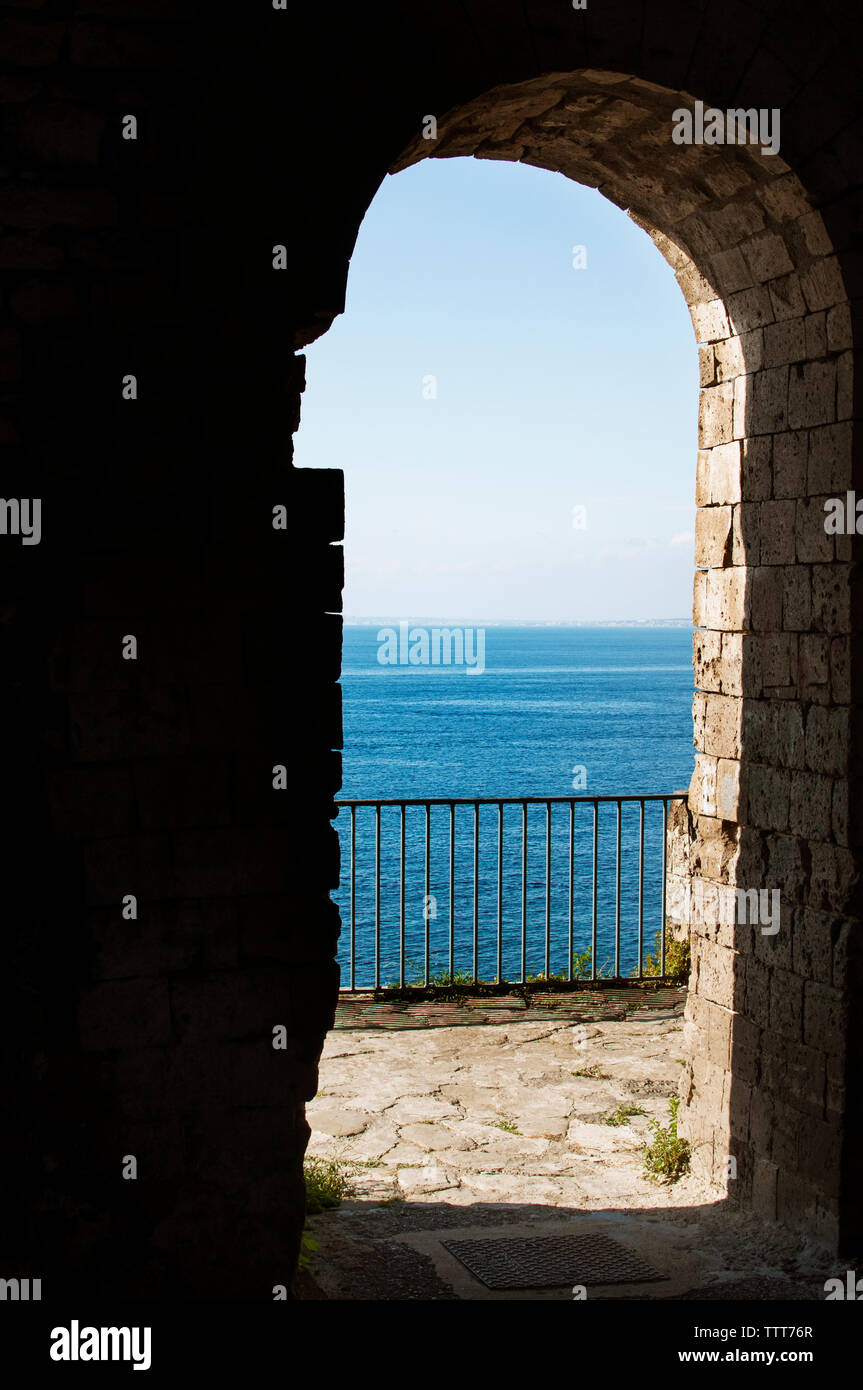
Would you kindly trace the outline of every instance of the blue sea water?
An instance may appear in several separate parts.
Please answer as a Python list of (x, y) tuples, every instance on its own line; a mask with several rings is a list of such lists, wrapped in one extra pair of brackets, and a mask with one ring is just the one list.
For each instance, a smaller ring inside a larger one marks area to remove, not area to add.
[[(341, 799), (615, 796), (637, 793), (667, 795), (688, 786), (693, 766), (691, 628), (486, 627), (484, 669), (382, 665), (376, 626), (345, 626), (343, 655), (344, 775)], [(355, 813), (353, 972), (351, 968), (350, 814), (344, 809), (338, 818), (343, 873), (337, 895), (343, 923), (339, 956), (343, 987), (409, 979), (454, 969), (476, 971), (485, 978), (567, 969), (570, 954), (596, 947), (596, 970), (625, 974), (638, 965), (640, 926), (642, 953), (652, 947), (661, 919), (662, 801), (644, 806), (644, 877), (639, 874), (640, 809), (637, 803), (624, 804), (621, 814), (620, 891), (617, 887), (617, 806), (601, 803), (597, 822), (598, 889), (593, 913), (594, 808), (588, 801), (575, 807), (531, 805), (527, 813), (527, 857), (522, 863), (522, 807), (456, 807), (453, 815), (454, 887), (450, 893), (450, 808), (442, 805), (429, 811), (429, 871), (426, 885), (424, 808), (408, 808), (405, 817), (405, 874), (400, 871), (401, 814), (397, 806), (381, 811), (380, 888), (376, 895), (375, 810), (359, 807)], [(570, 894), (570, 835), (573, 868)]]

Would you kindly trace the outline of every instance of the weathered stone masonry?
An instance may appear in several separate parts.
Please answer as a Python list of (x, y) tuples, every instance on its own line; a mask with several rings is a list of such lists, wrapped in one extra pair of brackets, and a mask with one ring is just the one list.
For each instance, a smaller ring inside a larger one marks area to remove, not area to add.
[[(386, 171), (430, 154), (525, 159), (591, 184), (632, 213), (672, 263), (692, 314), (701, 365), (697, 502), (695, 772), (690, 869), (706, 885), (781, 886), (784, 922), (776, 937), (705, 921), (696, 928), (683, 1122), (704, 1173), (723, 1186), (727, 1155), (739, 1162), (728, 1196), (853, 1247), (861, 1238), (860, 671), (858, 540), (824, 534), (822, 500), (854, 486), (863, 496), (851, 355), (860, 306), (860, 130), (851, 3), (700, 6), (613, 0), (578, 13), (559, 3), (352, 7), (230, 10), (150, 0), (0, 7), (0, 101), (7, 180), (0, 196), (0, 425), (4, 496), (43, 498), (41, 545), (0, 536), (4, 786), (0, 873), (4, 918), (3, 1069), (7, 1122), (1, 1239), (8, 1270), (43, 1278), (44, 1297), (74, 1286), (134, 1295), (266, 1298), (291, 1276), (302, 1222), (303, 1101), (315, 1092), (317, 1056), (335, 1004), (337, 842), (329, 819), (339, 782), (340, 474), (292, 470), (290, 439), (299, 419), (303, 349), (342, 311), (349, 258), (360, 221)], [(671, 145), (670, 112), (696, 98), (724, 107), (782, 108), (782, 153)], [(426, 112), (440, 120), (434, 150), (416, 139)], [(273, 792), (272, 766), (290, 768), (292, 792)], [(271, 508), (288, 505), (289, 532), (272, 530)], [(138, 636), (138, 662), (121, 660), (122, 637)], [(122, 1157), (138, 1156), (138, 1181), (121, 1180)], [(126, 112), (139, 119), (137, 142), (120, 138)], [(124, 374), (137, 374), (138, 400), (121, 399)], [(290, 1048), (273, 1051), (272, 1027), (287, 1025)], [(138, 895), (138, 919), (122, 920), (123, 895)], [(288, 246), (288, 270), (272, 270), (275, 243)]]

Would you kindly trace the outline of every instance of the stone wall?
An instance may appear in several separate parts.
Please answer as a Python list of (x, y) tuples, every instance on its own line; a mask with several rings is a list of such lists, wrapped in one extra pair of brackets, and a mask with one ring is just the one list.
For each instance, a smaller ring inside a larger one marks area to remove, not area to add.
[[(0, 7), (0, 100), (7, 180), (0, 196), (0, 418), (4, 497), (42, 499), (41, 544), (0, 535), (4, 798), (0, 878), (7, 948), (3, 1072), (7, 1089), (2, 1243), (9, 1272), (43, 1277), (45, 1287), (155, 1296), (269, 1297), (290, 1280), (302, 1223), (303, 1112), (335, 1001), (337, 841), (330, 820), (339, 780), (340, 474), (291, 469), (303, 376), (302, 350), (342, 311), (351, 246), (385, 171), (432, 153), (527, 160), (597, 186), (640, 220), (672, 263), (692, 312), (702, 369), (698, 545), (693, 873), (707, 884), (782, 885), (783, 926), (775, 937), (709, 923), (696, 934), (685, 1123), (706, 1174), (720, 1182), (729, 1150), (739, 1162), (730, 1196), (850, 1242), (859, 1241), (860, 1079), (860, 608), (852, 539), (824, 535), (821, 500), (861, 483), (850, 357), (859, 308), (860, 150), (852, 3), (699, 7), (618, 0), (579, 12), (555, 3), (351, 7), (229, 10), (157, 0), (49, 4)], [(669, 144), (670, 111), (696, 95), (719, 106), (782, 107), (782, 155)], [(424, 113), (437, 114), (442, 135), (433, 150), (417, 141)], [(123, 139), (126, 115), (138, 117), (137, 140)], [(273, 508), (284, 505), (288, 529), (273, 528)]]
[[(299, 415), (303, 362), (255, 310), (273, 275), (269, 254), (257, 287), (233, 210), (222, 211), (217, 186), (231, 114), (202, 100), (203, 77), (173, 5), (155, 22), (149, 5), (129, 5), (127, 15), (61, 20), (31, 9), (4, 17), (2, 95), (8, 179), (1, 195), (3, 496), (42, 499), (42, 537), (38, 546), (1, 536), (3, 692), (4, 1113), (3, 1249), (5, 1272), (41, 1276), (46, 1298), (72, 1288), (107, 1293), (268, 1298), (294, 1274), (303, 1206), (304, 1101), (315, 1094), (317, 1057), (335, 1008), (337, 914), (327, 895), (339, 876), (330, 802), (340, 783), (339, 653), (344, 489), (340, 472), (291, 470), (290, 437)], [(123, 140), (124, 115), (137, 115), (137, 140)], [(288, 768), (288, 789), (274, 789), (275, 766)], [(274, 529), (273, 507), (286, 508), (286, 528)], [(137, 639), (137, 659), (124, 659), (129, 636)]]

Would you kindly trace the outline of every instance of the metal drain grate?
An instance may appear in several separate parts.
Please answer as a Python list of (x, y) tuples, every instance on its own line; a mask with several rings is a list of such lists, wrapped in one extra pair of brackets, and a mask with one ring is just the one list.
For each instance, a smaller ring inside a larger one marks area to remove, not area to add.
[(448, 1240), (442, 1243), (474, 1276), (491, 1289), (548, 1288), (567, 1285), (611, 1284), (655, 1281), (667, 1278), (619, 1243), (603, 1235), (592, 1234), (513, 1239)]

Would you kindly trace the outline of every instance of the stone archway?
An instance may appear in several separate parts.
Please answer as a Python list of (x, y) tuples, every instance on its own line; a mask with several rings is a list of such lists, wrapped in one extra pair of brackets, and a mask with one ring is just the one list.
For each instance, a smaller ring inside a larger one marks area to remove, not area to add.
[[(419, 133), (389, 172), (395, 173), (426, 157), (472, 156), (525, 162), (567, 175), (602, 192), (642, 226), (672, 266), (691, 315), (700, 360), (694, 624), (696, 768), (690, 787), (693, 968), (687, 1012), (688, 1054), (679, 1127), (694, 1146), (694, 1166), (714, 1188), (768, 1216), (836, 1240), (838, 1234), (844, 1079), (843, 955), (852, 860), (847, 844), (848, 781), (845, 760), (850, 704), (850, 539), (825, 532), (824, 501), (851, 488), (851, 315), (842, 275), (824, 223), (791, 168), (756, 144), (680, 146), (671, 141), (675, 110), (692, 108), (694, 98), (624, 74), (586, 70), (500, 87), (440, 118), (435, 139)], [(728, 888), (781, 890), (778, 932), (727, 916)]]
[[(265, 1297), (291, 1280), (303, 1223), (304, 1106), (336, 1001), (336, 923), (328, 892), (339, 876), (331, 805), (339, 784), (339, 609), (342, 502), (338, 466), (315, 477), (289, 465), (304, 376), (301, 352), (341, 312), (351, 245), (377, 185), (421, 129), (423, 112), (452, 113), (435, 151), (533, 159), (600, 187), (668, 241), (703, 344), (700, 558), (695, 871), (703, 882), (781, 883), (791, 918), (775, 938), (704, 925), (697, 943), (687, 1124), (712, 1177), (730, 1148), (741, 1159), (733, 1190), (763, 1212), (832, 1231), (853, 1251), (863, 1233), (860, 1187), (863, 963), (859, 947), (860, 763), (860, 605), (852, 611), (852, 537), (825, 538), (811, 514), (848, 485), (850, 323), (859, 310), (860, 138), (854, 5), (838, 0), (816, 18), (808, 5), (696, 6), (683, 0), (619, 0), (577, 11), (557, 0), (459, 4), (348, 6), (259, 6), (242, 15), (120, 3), (107, 15), (31, 10), (7, 24), (0, 356), (7, 496), (40, 498), (45, 531), (38, 547), (3, 537), (3, 763), (7, 779), (2, 872), (7, 974), (6, 1097), (12, 1128), (4, 1152), (6, 1274), (45, 1278), (45, 1290), (170, 1297)], [(675, 147), (667, 136), (677, 91), (709, 92), (714, 105), (782, 107), (783, 153)], [(121, 666), (119, 637), (143, 634), (138, 678)], [(273, 796), (272, 764), (291, 764), (293, 797)], [(284, 640), (286, 590), (295, 602), (303, 641)], [(141, 1157), (141, 1183), (119, 1181), (120, 1157)], [(122, 139), (123, 111), (140, 115), (139, 141)], [(286, 505), (290, 531), (270, 532), (272, 504)], [(141, 400), (121, 399), (124, 374), (136, 374)], [(285, 1023), (291, 1046), (273, 1052), (272, 1025)], [(138, 896), (138, 926), (122, 917), (124, 895)], [(274, 272), (272, 245), (285, 243), (285, 270)], [(849, 317), (831, 242), (853, 299)]]

